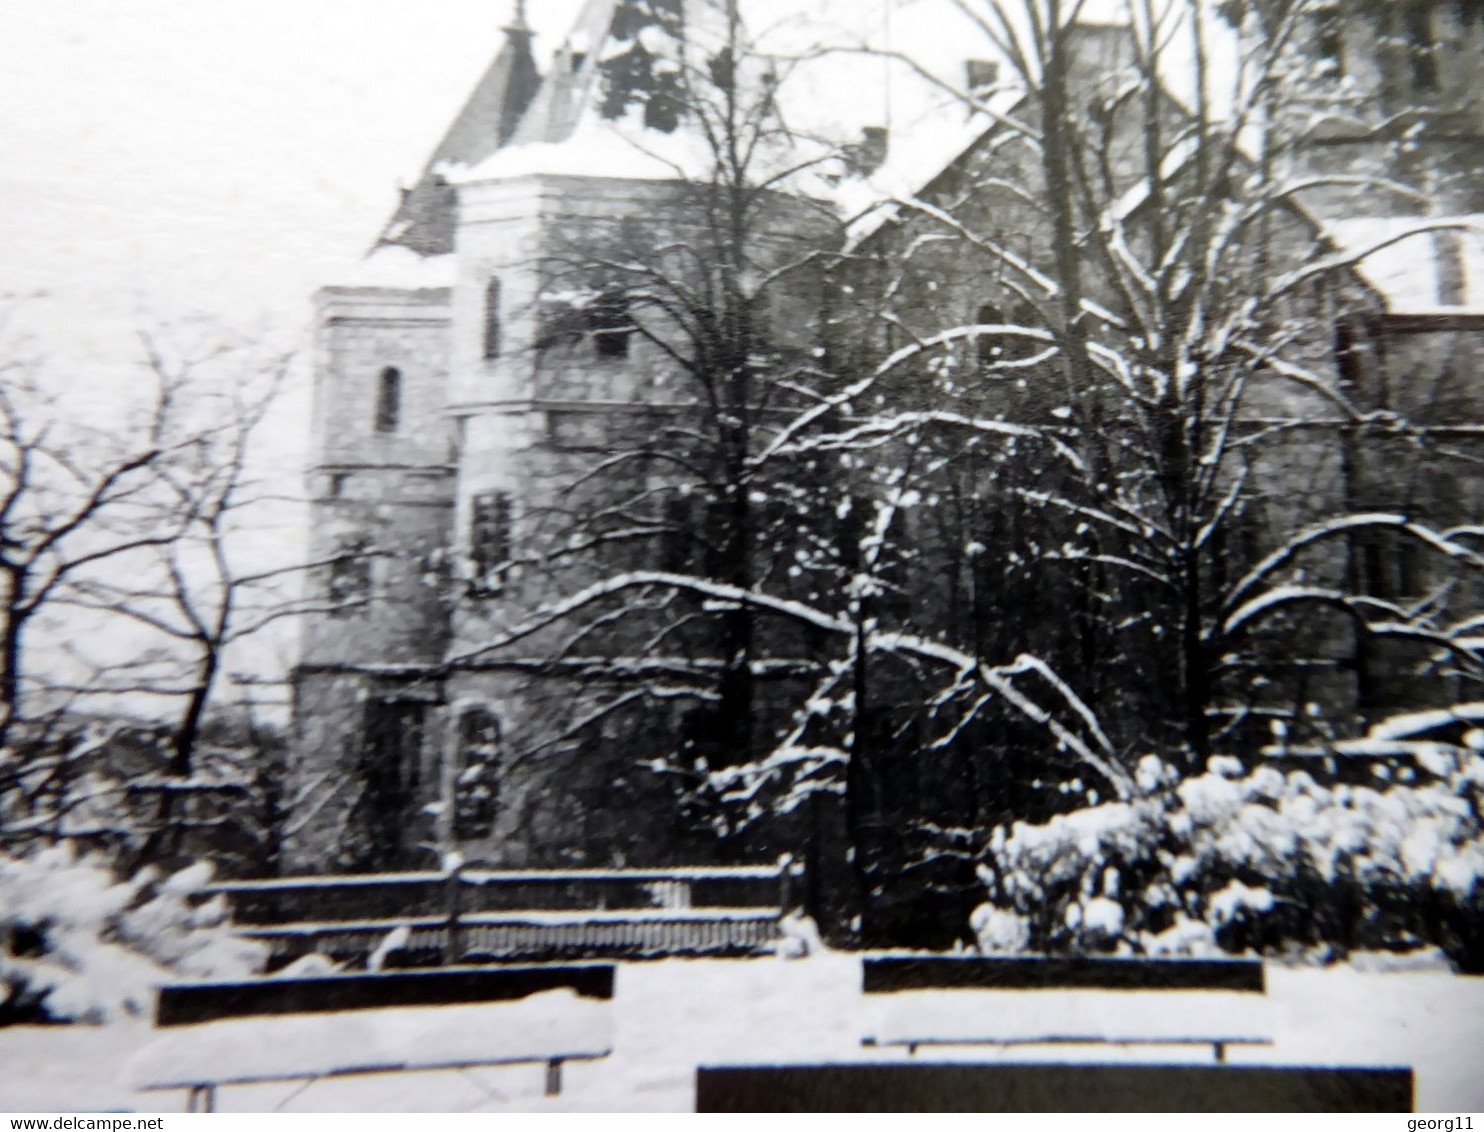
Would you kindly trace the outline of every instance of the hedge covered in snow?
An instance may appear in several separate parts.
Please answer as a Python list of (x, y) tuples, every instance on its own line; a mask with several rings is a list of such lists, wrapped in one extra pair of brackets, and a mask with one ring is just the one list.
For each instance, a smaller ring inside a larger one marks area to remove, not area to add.
[(202, 863), (167, 877), (148, 869), (123, 882), (100, 859), (78, 859), (71, 847), (64, 845), (20, 857), (0, 856), (0, 1021), (107, 1021), (152, 1010), (154, 987), (173, 978), (232, 978), (259, 971), (267, 957), (260, 946), (233, 936), (227, 924), (227, 907), (220, 897), (204, 902), (192, 899), (211, 878), (211, 867)]
[(1292, 954), (1334, 959), (1356, 950), (1404, 950), (1440, 946), (1464, 969), (1480, 969), (1484, 905), (1484, 757), (1462, 749), (1443, 775), (1431, 784), (1321, 785), (1308, 773), (1263, 767), (1249, 772), (1234, 758), (1212, 758), (1205, 774), (1183, 779), (1152, 755), (1140, 763), (1137, 797), (1071, 812), (1035, 826), (1021, 822), (994, 830), (981, 874), (989, 899), (973, 913), (972, 926), (984, 951), (1104, 952), (1187, 956), (1229, 953)]

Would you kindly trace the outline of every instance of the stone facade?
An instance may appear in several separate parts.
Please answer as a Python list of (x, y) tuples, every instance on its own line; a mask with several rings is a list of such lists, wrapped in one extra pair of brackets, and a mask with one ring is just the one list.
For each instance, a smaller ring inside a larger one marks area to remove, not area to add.
[[(444, 162), (474, 167), (507, 140), (559, 146), (579, 100), (595, 90), (591, 52), (617, 5), (591, 0), (579, 21), (588, 42), (559, 52), (545, 81), (536, 78), (526, 28), (511, 28), (506, 47), (383, 238), (388, 251), (412, 263), (407, 278), (326, 288), (318, 304), (311, 545), (325, 610), (307, 621), (295, 684), (296, 743), (285, 866), (292, 871), (435, 867), (447, 852), (493, 866), (650, 865), (694, 862), (715, 851), (662, 778), (642, 768), (646, 751), (675, 746), (686, 725), (682, 710), (656, 712), (637, 733), (618, 733), (616, 719), (582, 725), (591, 701), (580, 668), (551, 663), (554, 630), (490, 657), (480, 650), (549, 600), (580, 587), (591, 566), (553, 554), (575, 529), (563, 515), (600, 508), (617, 488), (602, 469), (660, 423), (692, 411), (676, 402), (674, 362), (640, 335), (578, 319), (553, 298), (552, 265), (607, 241), (682, 242), (695, 231), (681, 181), (537, 171), (447, 182)], [(1484, 315), (1405, 316), (1379, 305), (1345, 340), (1327, 335), (1313, 343), (1315, 364), (1334, 373), (1359, 338), (1353, 375), (1369, 404), (1422, 414), (1451, 435), (1462, 464), (1417, 463), (1398, 477), (1399, 453), (1384, 445), (1348, 447), (1339, 422), (1274, 390), (1254, 394), (1253, 405), (1314, 418), (1311, 433), (1271, 448), (1259, 475), (1277, 521), (1291, 527), (1325, 494), (1359, 476), (1373, 505), (1424, 506), (1462, 522), (1478, 512), (1482, 479), (1466, 468), (1484, 409), (1470, 379), (1484, 346)], [(904, 333), (978, 321), (996, 284), (955, 245), (898, 255), (917, 233), (902, 223), (868, 244), (899, 281), (883, 299), (864, 266), (853, 293), (870, 307), (860, 324)], [(1025, 158), (990, 132), (943, 171), (927, 192), (970, 199), (965, 215), (1036, 257), (1050, 240), (1037, 214), (1012, 194), (972, 188)], [(754, 230), (760, 257), (778, 262), (839, 238), (815, 201), (769, 197)], [(1335, 130), (1295, 157), (1322, 171), (1384, 168), (1400, 151)], [(816, 329), (820, 295), (804, 292), (771, 310), (774, 339), (803, 349)], [(1479, 209), (1470, 145), (1447, 145), (1449, 190), (1434, 201), (1446, 213)], [(1364, 24), (1345, 24), (1341, 51), (1359, 91), (1393, 80), (1366, 61)], [(1085, 82), (1126, 57), (1126, 42), (1114, 28), (1088, 31)], [(1001, 410), (1011, 418), (1052, 412), (1024, 382), (1003, 384)], [(661, 568), (652, 543), (604, 548), (604, 568)], [(1454, 81), (1467, 51), (1440, 50), (1439, 96), (1469, 93)], [(947, 569), (913, 579), (920, 602), (952, 601)], [(1305, 202), (1321, 216), (1350, 215), (1359, 198), (1338, 189)], [(890, 352), (897, 339), (844, 342), (863, 358)], [(650, 478), (658, 498), (667, 481), (660, 467), (623, 473)], [(971, 343), (958, 360), (967, 372), (975, 365)]]

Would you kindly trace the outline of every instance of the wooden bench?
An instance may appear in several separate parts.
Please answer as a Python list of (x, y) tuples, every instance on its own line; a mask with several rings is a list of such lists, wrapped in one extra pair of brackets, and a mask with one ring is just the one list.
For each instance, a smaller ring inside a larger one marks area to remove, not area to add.
[(316, 952), (350, 964), (361, 965), (392, 931), (406, 929), (406, 939), (385, 958), (388, 967), (419, 968), (483, 962), (553, 962), (652, 958), (672, 955), (735, 957), (770, 954), (780, 942), (782, 919), (793, 909), (803, 867), (785, 855), (775, 865), (644, 869), (489, 870), (463, 867), (441, 872), (295, 877), (221, 883), (203, 889), (203, 897), (225, 897), (231, 904), (237, 933), (270, 946), (272, 970), (283, 966)]
[(1228, 1047), (1271, 1045), (1262, 964), (1248, 961), (1165, 960), (962, 956), (868, 958), (863, 965), (863, 992), (880, 1003), (872, 1031), (861, 1041), (864, 1046), (906, 1047), (910, 1057), (925, 1047), (1027, 1047), (1049, 1046), (1210, 1048), (1216, 1063), (1225, 1063)]
[(588, 965), (348, 975), (162, 987), (156, 1014), (160, 1035), (136, 1055), (124, 1070), (127, 1084), (142, 1091), (187, 1090), (187, 1111), (214, 1111), (220, 1087), (298, 1081), (308, 1085), (328, 1078), (396, 1072), (449, 1071), (528, 1063), (545, 1065), (545, 1094), (559, 1095), (566, 1061), (602, 1059), (612, 1053), (614, 1025), (611, 1008), (615, 970), (610, 966)]

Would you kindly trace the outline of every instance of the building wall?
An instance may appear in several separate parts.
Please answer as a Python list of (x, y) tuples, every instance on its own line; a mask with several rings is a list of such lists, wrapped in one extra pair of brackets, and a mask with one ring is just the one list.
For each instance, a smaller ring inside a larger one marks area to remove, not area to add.
[[(604, 463), (652, 444), (657, 423), (686, 417), (694, 399), (661, 349), (630, 334), (625, 357), (604, 356), (590, 328), (574, 317), (604, 283), (590, 261), (603, 246), (650, 254), (658, 242), (686, 235), (689, 187), (595, 178), (531, 177), (461, 187), (456, 283), (449, 291), (330, 289), (321, 296), (314, 434), (314, 554), (327, 561), (359, 537), (373, 553), (368, 601), (309, 620), (296, 684), (295, 820), (286, 857), (292, 870), (429, 866), (429, 846), (458, 847), (466, 859), (501, 865), (656, 864), (697, 860), (716, 845), (681, 814), (673, 786), (638, 764), (674, 751), (682, 710), (600, 718), (605, 695), (581, 677), (537, 669), (557, 649), (555, 630), (493, 660), (480, 651), (547, 601), (623, 566), (656, 568), (654, 542), (557, 557), (577, 518), (664, 481), (666, 473), (641, 459), (610, 476), (592, 474)], [(409, 801), (403, 846), (378, 845), (365, 783), (369, 758), (382, 758), (373, 721), (398, 713), (415, 728), (419, 790), (438, 789)], [(511, 500), (511, 564), (494, 578), (479, 575), (470, 553), (475, 500), (496, 491)], [(489, 829), (472, 837), (456, 815), (470, 761), (465, 723), (476, 710), (493, 722), (473, 744), (496, 763), (483, 784), (499, 797)], [(820, 228), (813, 206), (774, 202), (762, 223), (778, 230), (756, 242), (761, 259), (792, 254)], [(387, 365), (402, 372), (402, 416), (393, 435), (376, 428), (377, 383)], [(810, 324), (807, 306), (785, 302), (769, 313), (795, 333)], [(498, 279), (498, 350), (487, 350), (490, 279)], [(332, 570), (323, 570), (316, 584), (331, 599)], [(622, 652), (624, 641), (604, 641), (595, 649)]]
[[(606, 283), (594, 249), (650, 254), (667, 241), (692, 242), (701, 230), (682, 186), (604, 178), (533, 176), (459, 186), (455, 284), (447, 290), (330, 289), (321, 297), (316, 388), (313, 555), (328, 562), (358, 537), (371, 562), (368, 601), (309, 620), (296, 685), (296, 759), (288, 863), (294, 870), (432, 865), (438, 850), (457, 847), (466, 859), (498, 865), (655, 864), (693, 860), (716, 847), (687, 813), (671, 783), (641, 765), (676, 755), (686, 726), (683, 709), (604, 715), (605, 690), (553, 659), (586, 660), (590, 649), (621, 655), (631, 642), (618, 636), (560, 651), (562, 626), (529, 635), (517, 647), (486, 651), (546, 603), (604, 574), (659, 565), (652, 538), (565, 555), (578, 521), (647, 486), (659, 497), (670, 476), (657, 462), (632, 459), (666, 422), (694, 420), (691, 392), (663, 350), (632, 335), (626, 357), (603, 356), (578, 313)], [(1338, 491), (1354, 491), (1358, 501), (1467, 515), (1479, 477), (1419, 464), (1416, 492), (1400, 492), (1395, 450), (1356, 449), (1320, 400), (1275, 381), (1249, 394), (1253, 413), (1310, 417), (1314, 426), (1266, 447), (1251, 468), (1267, 525), (1291, 530), (1327, 510)], [(930, 225), (910, 219), (878, 236), (854, 280), (857, 325), (871, 329), (839, 343), (844, 364), (878, 361), (912, 334), (973, 323), (985, 302), (996, 302), (1010, 321), (1023, 321), (991, 260), (956, 243), (919, 240)], [(1051, 238), (1041, 215), (1013, 195), (977, 185), (1022, 180), (1032, 158), (1019, 143), (987, 141), (928, 191), (971, 202), (960, 214), (1031, 260), (1045, 261)], [(1365, 396), (1377, 408), (1436, 372), (1427, 398), (1449, 407), (1442, 421), (1479, 418), (1470, 383), (1480, 339), (1418, 335), (1369, 363)], [(774, 200), (756, 245), (760, 268), (836, 237), (811, 203)], [(1067, 392), (1030, 373), (994, 380), (978, 406), (1017, 419), (1046, 419)], [(473, 563), (471, 537), (477, 502), (496, 494), (509, 499), (509, 562), (493, 573)], [(1396, 153), (1336, 132), (1304, 156), (1312, 168), (1347, 172), (1388, 168)], [(977, 345), (968, 341), (926, 376), (915, 368), (881, 385), (920, 398), (924, 376), (960, 391), (977, 380)], [(772, 309), (774, 337), (804, 348), (820, 317), (817, 289)], [(377, 382), (388, 365), (403, 374), (401, 418), (393, 433), (376, 428)], [(399, 826), (390, 821), (366, 782), (409, 781)], [(919, 569), (905, 586), (924, 609), (944, 601), (941, 572)], [(1138, 138), (1115, 139), (1109, 155), (1120, 179), (1138, 180)], [(1359, 90), (1378, 89), (1387, 73), (1346, 40)], [(1313, 694), (1337, 703), (1356, 694), (1353, 675), (1332, 668)], [(1335, 371), (1334, 342), (1319, 317), (1309, 359), (1320, 373)], [(1449, 144), (1451, 185), (1468, 186), (1474, 148)], [(483, 824), (458, 817), (472, 786), (496, 799)], [(1439, 190), (1439, 208), (1478, 207), (1466, 190)], [(498, 350), (489, 349), (491, 280), (498, 280)], [(1106, 31), (1088, 47), (1116, 61), (1123, 41)], [(1348, 190), (1315, 198), (1324, 211), (1357, 207)], [(1439, 97), (1460, 93), (1451, 54)], [(329, 599), (331, 570), (317, 583)]]

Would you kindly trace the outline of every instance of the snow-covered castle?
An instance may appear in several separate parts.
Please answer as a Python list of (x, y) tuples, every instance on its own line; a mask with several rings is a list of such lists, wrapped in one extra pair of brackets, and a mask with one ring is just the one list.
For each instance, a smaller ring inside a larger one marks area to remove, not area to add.
[[(553, 264), (574, 261), (587, 233), (622, 232), (625, 222), (675, 215), (675, 242), (687, 240), (681, 195), (700, 170), (695, 135), (652, 96), (639, 113), (614, 94), (611, 63), (643, 68), (646, 20), (685, 17), (705, 31), (695, 0), (587, 0), (568, 38), (542, 63), (519, 6), (493, 62), (358, 272), (318, 294), (310, 540), (324, 609), (306, 622), (295, 682), (295, 745), (286, 865), (295, 870), (432, 867), (447, 850), (497, 866), (673, 864), (705, 851), (681, 823), (674, 791), (642, 765), (692, 726), (683, 710), (653, 715), (642, 734), (625, 733), (610, 717), (585, 720), (581, 644), (552, 653), (549, 634), (486, 656), (483, 647), (580, 582), (593, 553), (620, 556), (604, 565), (678, 569), (695, 555), (664, 488), (665, 469), (620, 462), (630, 437), (689, 409), (677, 393), (676, 362), (590, 280), (553, 285)], [(1303, 204), (1339, 247), (1360, 246), (1427, 211), (1437, 229), (1387, 246), (1363, 262), (1356, 283), (1377, 298), (1364, 326), (1336, 330), (1341, 368), (1361, 332), (1388, 345), (1392, 378), (1403, 377), (1397, 357), (1432, 356), (1432, 389), (1396, 388), (1396, 400), (1446, 426), (1478, 419), (1474, 375), (1484, 339), (1484, 242), (1442, 222), (1484, 212), (1484, 120), (1462, 111), (1422, 131), (1402, 123), (1410, 107), (1470, 94), (1484, 50), (1484, 18), (1473, 4), (1405, 2), (1315, 7), (1309, 79), (1338, 106), (1386, 100), (1398, 132), (1366, 132), (1338, 111), (1305, 152), (1315, 171), (1353, 175), (1353, 185), (1314, 192)], [(781, 104), (801, 167), (810, 165), (826, 133), (838, 159), (827, 173), (801, 174), (762, 204), (757, 270), (848, 239), (911, 242), (911, 224), (871, 204), (933, 191), (983, 156), (999, 111), (1020, 99), (1006, 66), (956, 4), (935, 0), (820, 3), (842, 44), (885, 43), (915, 66), (845, 50), (778, 80), (800, 92)], [(552, 543), (570, 536), (551, 516), (596, 504), (585, 486), (615, 476), (648, 478), (659, 517), (646, 559)], [(1112, 24), (1085, 28), (1075, 66), (1088, 84), (1127, 59), (1127, 32)], [(1384, 204), (1366, 180), (1398, 161), (1427, 169), (1426, 208)], [(803, 3), (713, 5), (727, 17), (785, 29), (797, 60), (822, 32), (782, 19)], [(804, 351), (824, 293), (803, 291), (776, 307), (775, 340)], [(1003, 322), (970, 272), (942, 274), (965, 323)], [(1260, 36), (1259, 0), (1232, 0), (1228, 18)], [(910, 311), (895, 316), (898, 334), (914, 333)], [(1467, 512), (1475, 498), (1444, 501)]]

